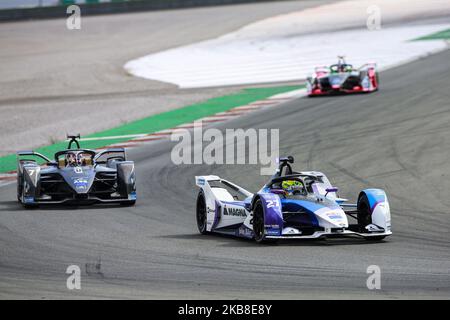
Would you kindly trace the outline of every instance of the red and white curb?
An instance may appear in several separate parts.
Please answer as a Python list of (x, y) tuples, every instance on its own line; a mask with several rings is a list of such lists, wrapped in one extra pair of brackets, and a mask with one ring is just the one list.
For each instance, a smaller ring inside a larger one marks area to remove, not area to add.
[[(203, 125), (219, 123), (245, 115), (254, 111), (277, 106), (306, 95), (306, 89), (300, 89), (278, 94), (262, 100), (252, 102), (246, 105), (236, 107), (226, 111), (202, 118), (190, 123), (182, 124), (173, 128), (147, 134), (140, 134), (116, 136), (84, 138), (79, 141), (105, 140), (116, 139), (129, 138), (129, 140), (104, 146), (96, 149), (97, 150), (102, 150), (115, 147), (134, 148), (160, 140), (169, 139), (172, 133), (179, 129), (193, 129), (200, 121)], [(11, 171), (11, 172), (0, 174), (0, 187), (12, 183), (16, 180), (16, 171)]]

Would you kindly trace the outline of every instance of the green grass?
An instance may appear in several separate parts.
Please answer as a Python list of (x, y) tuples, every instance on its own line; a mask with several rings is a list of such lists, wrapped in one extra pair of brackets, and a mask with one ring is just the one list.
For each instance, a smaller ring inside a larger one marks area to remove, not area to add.
[(443, 40), (450, 39), (450, 29), (447, 29), (433, 34), (422, 37), (415, 39), (414, 40), (414, 41), (423, 40)]
[[(206, 101), (159, 114), (153, 115), (143, 119), (138, 120), (110, 129), (92, 134), (85, 137), (87, 138), (117, 136), (135, 134), (147, 134), (170, 128), (221, 112), (256, 101), (264, 99), (277, 94), (302, 88), (305, 86), (276, 86), (278, 87), (254, 88), (244, 89), (234, 94), (224, 96), (210, 99)], [(82, 148), (96, 149), (110, 144), (123, 142), (129, 140), (129, 138), (120, 138), (118, 139), (94, 140), (81, 142)], [(52, 159), (53, 155), (57, 151), (65, 149), (67, 145), (67, 141), (61, 141), (54, 144), (37, 148), (35, 151), (43, 154)], [(10, 154), (0, 158), (0, 173), (12, 171), (16, 169), (16, 154)]]

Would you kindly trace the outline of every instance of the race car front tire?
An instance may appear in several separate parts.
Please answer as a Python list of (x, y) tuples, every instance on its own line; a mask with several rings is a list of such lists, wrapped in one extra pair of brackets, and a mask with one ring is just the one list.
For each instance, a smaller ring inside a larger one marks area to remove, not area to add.
[[(372, 220), (369, 201), (366, 195), (362, 194), (358, 200), (357, 209), (358, 210), (357, 219), (360, 231), (360, 232), (364, 233), (367, 232), (365, 228), (368, 225), (372, 224)], [(372, 236), (370, 237), (366, 237), (365, 239), (369, 241), (379, 241), (383, 240), (386, 236)]]
[(260, 199), (258, 199), (255, 203), (253, 209), (253, 228), (254, 238), (257, 243), (272, 244), (277, 242), (277, 240), (275, 239), (269, 239), (265, 238), (265, 228), (264, 209), (262, 203)]
[(255, 204), (254, 206), (253, 213), (253, 226), (254, 238), (257, 243), (259, 243), (263, 242), (264, 238), (264, 216), (262, 204), (260, 199), (258, 199)]
[(38, 205), (37, 204), (33, 204), (25, 203), (23, 201), (23, 182), (24, 181), (20, 182), (20, 179), (23, 179), (23, 177), (18, 177), (17, 184), (17, 199), (20, 204), (26, 209), (30, 209), (38, 207)]

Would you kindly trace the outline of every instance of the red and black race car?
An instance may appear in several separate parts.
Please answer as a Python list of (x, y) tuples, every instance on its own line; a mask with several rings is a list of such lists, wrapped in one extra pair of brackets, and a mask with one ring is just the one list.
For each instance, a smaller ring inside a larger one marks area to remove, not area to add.
[(352, 65), (345, 62), (344, 58), (340, 56), (338, 59), (338, 63), (327, 67), (317, 67), (312, 76), (307, 78), (307, 92), (309, 97), (326, 95), (344, 93), (364, 93), (377, 91), (379, 87), (379, 82), (377, 68), (375, 63), (369, 63), (364, 65), (357, 69), (354, 69)]

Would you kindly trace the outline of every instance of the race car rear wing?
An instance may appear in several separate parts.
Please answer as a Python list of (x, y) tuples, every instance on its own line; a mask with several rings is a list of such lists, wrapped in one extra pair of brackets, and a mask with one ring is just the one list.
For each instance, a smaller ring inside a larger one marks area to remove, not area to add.
[[(195, 176), (196, 185), (201, 188), (208, 193), (213, 193), (216, 197), (218, 196), (217, 192), (212, 191), (214, 190), (218, 191), (220, 189), (231, 189), (231, 193), (240, 194), (243, 198), (253, 196), (253, 194), (245, 189), (229, 181), (220, 178), (220, 177), (212, 175), (207, 176)], [(223, 200), (221, 196), (218, 200)]]

